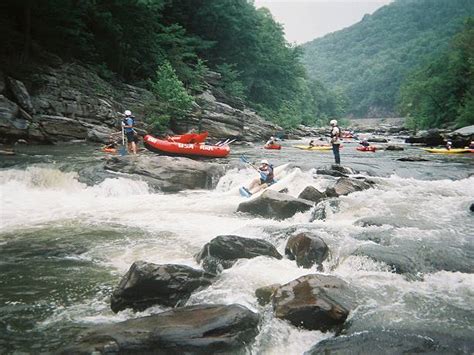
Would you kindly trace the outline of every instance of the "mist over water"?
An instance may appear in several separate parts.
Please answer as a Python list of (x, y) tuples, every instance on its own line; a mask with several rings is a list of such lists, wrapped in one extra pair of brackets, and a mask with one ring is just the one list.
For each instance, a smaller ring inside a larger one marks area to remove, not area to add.
[[(0, 241), (0, 353), (27, 352), (50, 352), (70, 343), (82, 329), (102, 323), (116, 322), (162, 311), (164, 307), (153, 307), (142, 312), (123, 311), (116, 315), (109, 308), (109, 297), (112, 290), (134, 261), (141, 260), (160, 264), (173, 263), (199, 267), (193, 257), (206, 242), (219, 235), (231, 234), (268, 240), (283, 254), (287, 236), (284, 230), (311, 231), (324, 238), (331, 251), (330, 258), (324, 262), (324, 272), (345, 279), (357, 293), (359, 304), (348, 320), (351, 332), (379, 329), (409, 330), (416, 334), (435, 333), (469, 342), (474, 332), (474, 217), (468, 208), (474, 200), (473, 158), (469, 156), (453, 157), (423, 155), (429, 162), (398, 162), (399, 156), (424, 154), (413, 147), (404, 152), (359, 153), (348, 143), (342, 151), (342, 164), (373, 175), (375, 188), (341, 197), (336, 205), (326, 205), (326, 219), (310, 222), (312, 210), (283, 221), (268, 220), (235, 213), (238, 204), (244, 200), (237, 189), (254, 177), (255, 171), (239, 163), (239, 155), (245, 153), (252, 161), (264, 157), (277, 165), (291, 163), (276, 189), (286, 188), (296, 197), (308, 184), (324, 190), (335, 178), (315, 174), (315, 169), (332, 163), (332, 153), (299, 151), (290, 147), (293, 142), (287, 142), (281, 152), (267, 152), (258, 147), (236, 147), (230, 159), (220, 160), (229, 167), (215, 189), (187, 191), (171, 194), (154, 193), (145, 182), (130, 179), (121, 175), (90, 186), (80, 182), (78, 171), (85, 166), (99, 162), (104, 158), (91, 146), (68, 146), (39, 148), (39, 154), (22, 147), (18, 156), (2, 162), (0, 173), (1, 220)], [(239, 303), (262, 315), (259, 337), (247, 352), (254, 354), (302, 354), (316, 343), (335, 334), (298, 329), (274, 317), (269, 307), (259, 306), (254, 293), (256, 288), (275, 283), (285, 283), (317, 270), (298, 268), (293, 261), (259, 257), (239, 260), (233, 267), (224, 271), (211, 286), (192, 295), (187, 304), (214, 303)], [(391, 266), (355, 252), (375, 247), (401, 251), (412, 261), (413, 275), (395, 273)]]

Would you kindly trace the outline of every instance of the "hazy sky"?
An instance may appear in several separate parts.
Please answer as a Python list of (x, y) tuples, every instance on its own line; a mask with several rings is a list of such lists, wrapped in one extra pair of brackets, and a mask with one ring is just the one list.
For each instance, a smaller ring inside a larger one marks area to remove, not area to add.
[(366, 13), (371, 14), (377, 9), (393, 1), (394, 0), (255, 0), (255, 5), (257, 8), (263, 6), (269, 8), (273, 15), (276, 21), (283, 24), (285, 28), (286, 38), (289, 42), (296, 42), (300, 44), (322, 36), (328, 33), (342, 29), (360, 21)]

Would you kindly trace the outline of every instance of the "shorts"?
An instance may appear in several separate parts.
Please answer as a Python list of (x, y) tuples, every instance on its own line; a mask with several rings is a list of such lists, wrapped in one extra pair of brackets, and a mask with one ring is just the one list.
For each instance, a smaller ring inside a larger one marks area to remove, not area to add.
[(135, 141), (134, 136), (135, 136), (133, 131), (131, 132), (126, 132), (126, 135), (128, 143), (136, 142)]

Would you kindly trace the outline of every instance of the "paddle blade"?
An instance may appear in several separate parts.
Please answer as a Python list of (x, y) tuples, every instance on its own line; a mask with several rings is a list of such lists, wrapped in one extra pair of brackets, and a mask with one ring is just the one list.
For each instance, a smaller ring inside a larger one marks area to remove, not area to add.
[(121, 146), (119, 149), (119, 152), (120, 156), (124, 156), (127, 155), (127, 150), (125, 146)]

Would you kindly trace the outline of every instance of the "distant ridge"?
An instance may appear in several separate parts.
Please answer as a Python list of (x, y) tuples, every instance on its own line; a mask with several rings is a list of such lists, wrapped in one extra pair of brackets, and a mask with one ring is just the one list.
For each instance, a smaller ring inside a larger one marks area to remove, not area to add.
[(304, 52), (302, 60), (308, 71), (310, 77), (320, 80), (331, 89), (343, 89), (350, 101), (349, 113), (357, 117), (387, 117), (396, 115), (395, 107), (399, 89), (404, 79), (412, 70), (443, 51), (447, 47), (452, 36), (461, 28), (467, 16), (474, 16), (474, 0), (398, 0), (379, 9), (372, 15), (367, 15), (357, 24), (302, 45)]

